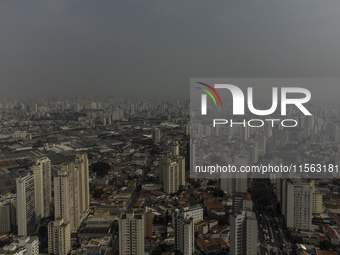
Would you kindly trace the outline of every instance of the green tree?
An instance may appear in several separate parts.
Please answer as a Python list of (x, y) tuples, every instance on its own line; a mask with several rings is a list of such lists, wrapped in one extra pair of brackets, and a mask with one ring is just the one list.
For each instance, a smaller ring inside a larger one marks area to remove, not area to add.
[(119, 225), (118, 220), (114, 220), (111, 224), (111, 231), (109, 232), (113, 233), (114, 230), (118, 231), (119, 229)]
[(334, 248), (334, 245), (328, 240), (324, 240), (320, 242), (320, 246), (319, 244), (321, 250), (330, 250)]
[(109, 170), (110, 170), (110, 164), (109, 164), (105, 162), (100, 161), (95, 163), (94, 163), (90, 165), (90, 170), (96, 173), (97, 176), (100, 177), (107, 175)]
[(209, 180), (207, 183), (207, 185), (213, 185), (217, 182), (214, 180)]
[(102, 189), (95, 189), (94, 192), (93, 196), (97, 198), (99, 198), (104, 194), (104, 190)]
[(229, 223), (229, 222), (228, 218), (225, 217), (223, 218), (218, 219), (218, 224), (221, 226), (228, 225)]
[(271, 193), (271, 192), (267, 186), (263, 181), (257, 181), (254, 186), (254, 194), (258, 203), (264, 206), (270, 205), (272, 200)]
[(214, 196), (217, 197), (223, 197), (224, 193), (224, 191), (218, 188), (216, 188), (213, 193)]
[(161, 255), (164, 251), (165, 253), (165, 251), (161, 245), (159, 245), (152, 253), (152, 255)]

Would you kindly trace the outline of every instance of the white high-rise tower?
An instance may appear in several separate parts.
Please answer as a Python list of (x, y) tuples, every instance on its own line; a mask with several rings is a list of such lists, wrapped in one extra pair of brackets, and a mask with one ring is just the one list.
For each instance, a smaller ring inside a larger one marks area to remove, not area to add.
[(35, 232), (37, 220), (36, 221), (35, 200), (35, 196), (34, 177), (31, 173), (23, 177), (19, 177), (16, 181), (17, 197), (17, 215), (18, 235), (26, 236), (30, 235)]

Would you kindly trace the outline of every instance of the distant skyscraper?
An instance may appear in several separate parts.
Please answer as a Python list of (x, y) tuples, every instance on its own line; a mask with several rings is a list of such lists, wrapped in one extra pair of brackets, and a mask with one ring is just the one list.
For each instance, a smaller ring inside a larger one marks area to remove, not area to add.
[(0, 197), (0, 210), (2, 210), (2, 212), (0, 212), (0, 220), (2, 223), (0, 222), (0, 235), (1, 233), (5, 233), (8, 231), (2, 232), (6, 229), (8, 229), (8, 227), (12, 228), (12, 226), (16, 226), (17, 224), (17, 195), (12, 193), (10, 193)]
[[(247, 191), (247, 179), (245, 175), (245, 173), (223, 173), (221, 176), (221, 189), (229, 194), (238, 193), (246, 193)], [(236, 167), (239, 168), (239, 166)]]
[(196, 160), (196, 143), (192, 142), (194, 141), (192, 139), (190, 142), (190, 161), (189, 168), (191, 172), (195, 167), (197, 163)]
[(1, 202), (0, 203), (0, 234), (4, 234), (10, 232), (11, 226), (11, 204), (10, 200), (5, 201)]
[(52, 198), (51, 186), (52, 188), (51, 181), (51, 162), (49, 158), (45, 157), (37, 160), (32, 167), (33, 172), (35, 180), (35, 195), (36, 209), (36, 213), (38, 218), (44, 218), (50, 216), (50, 211)]
[(278, 177), (279, 177), (281, 178), (276, 178), (274, 179), (275, 183), (275, 192), (277, 200), (280, 204), (281, 207), (281, 200), (282, 184), (282, 175), (281, 173), (277, 173)]
[(189, 136), (190, 134), (190, 124), (186, 124), (185, 126), (184, 124), (184, 135)]
[(283, 181), (282, 193), (281, 198), (282, 196), (282, 212), (285, 217), (286, 224), (288, 228), (306, 229), (307, 230), (311, 229), (312, 219), (313, 188), (313, 182), (309, 180), (297, 179), (287, 179)]
[(249, 157), (249, 153), (243, 152), (238, 155), (233, 156), (227, 159), (229, 163), (237, 168), (236, 172), (231, 172), (221, 173), (221, 189), (229, 194), (238, 193), (246, 193), (248, 188), (247, 185), (247, 173), (243, 173), (240, 171), (240, 167), (243, 166), (251, 164), (251, 157)]
[(159, 128), (154, 128), (152, 133), (152, 137), (153, 141), (155, 144), (159, 144), (160, 142), (161, 136), (161, 132)]
[(164, 188), (164, 190), (166, 194), (170, 194), (174, 193), (178, 191), (180, 185), (185, 185), (185, 158), (181, 156), (171, 157), (166, 156), (162, 156), (161, 158), (159, 167), (160, 175), (161, 182), (163, 182)]
[(172, 144), (171, 149), (171, 155), (172, 157), (176, 157), (179, 156), (179, 146), (178, 142), (176, 142)]
[(54, 178), (54, 193), (55, 215), (55, 219), (59, 218), (71, 223), (71, 231), (79, 226), (80, 221), (79, 200), (79, 174), (77, 166), (76, 168), (74, 163), (73, 163), (66, 165), (62, 165), (60, 170), (58, 172), (58, 176)]
[(145, 237), (150, 238), (152, 238), (153, 226), (153, 215), (152, 211), (146, 211), (145, 218)]
[(70, 252), (71, 248), (71, 224), (70, 222), (66, 222), (62, 219), (57, 219), (54, 221), (49, 223), (48, 226), (48, 253), (51, 254), (67, 255)]
[(242, 210), (230, 215), (230, 255), (257, 255), (257, 232), (258, 230), (256, 217), (254, 212), (247, 210)]
[(193, 254), (195, 250), (194, 247), (194, 222), (193, 218), (189, 216), (184, 216), (186, 215), (182, 213), (177, 216), (176, 216), (174, 220), (175, 222), (175, 250), (179, 251), (183, 254)]
[(244, 210), (252, 210), (253, 208), (253, 202), (251, 199), (251, 194), (247, 193), (236, 193), (233, 197), (233, 209), (232, 211), (233, 213)]
[(312, 213), (316, 213), (319, 214), (323, 212), (323, 205), (322, 207), (323, 201), (323, 195), (322, 193), (318, 191), (314, 191), (313, 193), (312, 208)]
[(137, 210), (130, 213), (123, 213), (120, 218), (119, 223), (119, 255), (144, 255), (145, 251), (144, 245), (145, 241), (144, 242), (145, 232), (145, 214), (143, 210)]
[(264, 156), (266, 152), (266, 136), (263, 134), (262, 134), (258, 136), (259, 144), (259, 154), (260, 156)]
[(23, 177), (19, 177), (16, 181), (17, 197), (17, 215), (18, 235), (28, 236), (35, 232), (36, 228), (37, 220), (36, 222), (35, 201), (34, 177), (31, 173)]
[(89, 194), (90, 194), (89, 187), (89, 173), (88, 158), (86, 153), (82, 153), (84, 154), (77, 154), (76, 157), (75, 161), (75, 165), (78, 169), (79, 173), (79, 195), (80, 213), (84, 213), (89, 207), (90, 203), (90, 199)]

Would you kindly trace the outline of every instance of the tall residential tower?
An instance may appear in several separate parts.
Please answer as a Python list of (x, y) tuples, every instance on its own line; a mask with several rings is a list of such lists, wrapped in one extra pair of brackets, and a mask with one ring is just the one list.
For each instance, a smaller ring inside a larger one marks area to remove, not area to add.
[(51, 183), (51, 161), (47, 156), (42, 158), (38, 159), (32, 167), (33, 172), (35, 181), (35, 195), (36, 209), (36, 213), (38, 218), (44, 218), (50, 216), (50, 211), (52, 198)]

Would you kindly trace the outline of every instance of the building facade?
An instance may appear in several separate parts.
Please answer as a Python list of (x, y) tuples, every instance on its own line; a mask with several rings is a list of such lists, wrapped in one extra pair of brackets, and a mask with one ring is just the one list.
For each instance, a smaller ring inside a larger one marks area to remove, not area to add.
[(78, 169), (79, 173), (79, 206), (80, 213), (83, 213), (89, 208), (90, 204), (90, 198), (89, 193), (90, 195), (89, 184), (89, 173), (88, 158), (86, 153), (82, 153), (84, 154), (77, 154), (76, 157), (75, 161), (75, 165)]
[(131, 213), (123, 213), (119, 220), (119, 255), (143, 255), (145, 248), (144, 244), (145, 232), (145, 212), (142, 210), (136, 210)]
[(44, 218), (50, 216), (52, 197), (51, 182), (51, 161), (48, 157), (44, 157), (37, 160), (33, 166), (32, 165), (32, 170), (34, 175), (35, 181), (35, 191), (36, 213), (38, 218)]
[(230, 255), (257, 255), (257, 229), (258, 231), (256, 216), (254, 212), (247, 210), (242, 210), (230, 215)]
[(288, 179), (283, 182), (285, 188), (283, 189), (284, 193), (282, 196), (283, 209), (284, 209), (283, 213), (285, 217), (286, 224), (288, 228), (302, 229), (307, 230), (311, 229), (312, 221), (312, 213), (313, 189), (314, 183), (307, 179)]
[(166, 194), (170, 194), (174, 193), (178, 191), (180, 186), (184, 186), (185, 184), (185, 158), (181, 156), (175, 156), (171, 157), (167, 156), (162, 156), (160, 160), (159, 168), (160, 172), (160, 178), (162, 183), (163, 181), (164, 191)]
[(11, 204), (9, 200), (5, 200), (7, 201), (0, 202), (0, 234), (2, 234), (9, 233), (11, 229)]
[(65, 255), (69, 253), (71, 249), (71, 223), (62, 219), (59, 218), (54, 221), (49, 223), (48, 226), (48, 253), (50, 254), (54, 254)]
[(37, 220), (35, 208), (36, 208), (35, 203), (35, 186), (34, 177), (32, 174), (28, 174), (25, 176), (21, 177), (16, 180), (17, 198), (17, 215), (18, 235), (27, 236), (32, 234), (36, 231)]
[(63, 219), (67, 222), (70, 222), (71, 227), (71, 231), (79, 226), (80, 221), (79, 200), (79, 175), (78, 168), (75, 167), (73, 163), (66, 165), (62, 165), (58, 172), (58, 176), (54, 178), (54, 194), (55, 214), (55, 218)]
[(194, 247), (194, 223), (193, 218), (186, 217), (182, 214), (181, 214), (175, 218), (175, 250), (179, 251), (183, 254), (193, 254), (195, 250)]
[(159, 144), (160, 142), (161, 136), (161, 132), (159, 128), (154, 128), (152, 132), (152, 139), (154, 143), (155, 144)]

